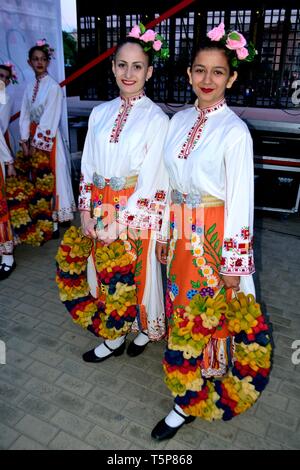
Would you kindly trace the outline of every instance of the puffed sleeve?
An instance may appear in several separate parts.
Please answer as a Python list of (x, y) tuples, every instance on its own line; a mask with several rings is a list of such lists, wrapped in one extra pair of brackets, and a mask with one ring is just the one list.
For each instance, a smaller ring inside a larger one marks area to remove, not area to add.
[(79, 210), (83, 211), (91, 209), (91, 193), (93, 181), (93, 175), (95, 171), (94, 160), (94, 143), (95, 138), (94, 133), (95, 111), (93, 110), (89, 118), (87, 135), (86, 136), (81, 162), (81, 172), (79, 194), (79, 201), (78, 206)]
[(47, 152), (51, 152), (59, 124), (62, 108), (62, 103), (63, 97), (61, 87), (55, 82), (51, 87), (45, 101), (44, 106), (44, 110), (39, 122), (32, 140), (31, 145), (36, 148)]
[(20, 135), (22, 140), (28, 140), (30, 135), (30, 104), (28, 96), (28, 86), (25, 90), (22, 101), (20, 115), (19, 123), (20, 129)]
[(231, 145), (226, 149), (225, 160), (226, 184), (225, 215), (224, 237), (222, 251), (222, 259), (220, 272), (224, 275), (251, 275), (255, 270), (253, 256), (253, 223), (254, 201), (254, 181), (253, 158), (253, 150), (252, 139), (248, 130), (243, 130), (241, 136)]
[(151, 123), (145, 137), (145, 158), (141, 166), (135, 191), (128, 200), (127, 205), (119, 212), (119, 221), (128, 226), (137, 229), (151, 229), (157, 232), (161, 229), (166, 203), (169, 180), (168, 174), (164, 164), (163, 155), (164, 144), (168, 128), (169, 120), (165, 114), (159, 114)]

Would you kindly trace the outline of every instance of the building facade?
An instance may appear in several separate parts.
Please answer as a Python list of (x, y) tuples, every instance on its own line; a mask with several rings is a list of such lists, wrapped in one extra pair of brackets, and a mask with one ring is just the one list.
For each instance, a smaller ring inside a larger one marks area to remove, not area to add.
[[(168, 40), (170, 51), (170, 60), (166, 63), (157, 62), (154, 76), (147, 88), (148, 95), (156, 101), (170, 104), (175, 106), (190, 102), (195, 98), (187, 80), (186, 70), (193, 45), (203, 38), (210, 29), (224, 20), (226, 29), (239, 29), (248, 39), (253, 41), (258, 52), (255, 62), (249, 67), (241, 67), (238, 81), (228, 98), (229, 103), (236, 106), (283, 107), (295, 106), (292, 101), (292, 94), (295, 89), (295, 83), (300, 77), (300, 5), (298, 0), (261, 0), (233, 0), (227, 1), (211, 0), (207, 2), (197, 0), (188, 7), (163, 22), (155, 28)], [(79, 66), (84, 65), (117, 43), (120, 37), (124, 37), (135, 23), (140, 21), (146, 24), (178, 3), (178, 0), (147, 0), (143, 2), (132, 0), (128, 2), (112, 0), (95, 4), (84, 0), (77, 0), (78, 34)], [(80, 91), (81, 99), (94, 100), (106, 100), (117, 96), (111, 71), (111, 59), (107, 59), (87, 73), (80, 81)]]

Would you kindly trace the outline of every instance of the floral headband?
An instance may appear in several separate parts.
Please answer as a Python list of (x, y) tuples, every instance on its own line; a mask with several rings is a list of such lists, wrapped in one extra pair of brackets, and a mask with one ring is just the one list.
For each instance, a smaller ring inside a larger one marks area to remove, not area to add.
[(236, 31), (231, 31), (225, 34), (225, 27), (222, 21), (217, 27), (215, 27), (207, 33), (208, 38), (214, 41), (218, 41), (225, 46), (228, 50), (226, 52), (230, 59), (232, 67), (237, 68), (240, 63), (248, 62), (252, 62), (257, 52), (252, 42), (247, 42), (243, 35)]
[(16, 71), (14, 65), (10, 62), (4, 62), (6, 63), (2, 64), (10, 69), (10, 73), (11, 77), (10, 80), (12, 84), (18, 84), (18, 79)]
[(39, 40), (36, 42), (36, 46), (38, 46), (42, 48), (47, 54), (50, 61), (53, 57), (55, 60), (54, 53), (54, 49), (48, 44), (46, 38)]
[(146, 30), (145, 26), (141, 23), (133, 27), (127, 37), (132, 37), (137, 39), (140, 41), (144, 51), (147, 53), (151, 51), (155, 58), (159, 58), (164, 60), (169, 57), (169, 49), (165, 40), (161, 35), (150, 29)]

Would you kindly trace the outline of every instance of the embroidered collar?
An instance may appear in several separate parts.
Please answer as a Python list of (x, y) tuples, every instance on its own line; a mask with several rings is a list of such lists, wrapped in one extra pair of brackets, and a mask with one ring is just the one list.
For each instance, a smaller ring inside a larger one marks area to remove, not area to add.
[(187, 159), (190, 154), (195, 148), (200, 138), (202, 133), (209, 114), (220, 109), (227, 104), (224, 98), (212, 106), (204, 108), (198, 108), (198, 100), (194, 103), (195, 108), (198, 112), (198, 115), (196, 121), (190, 130), (178, 156), (179, 159)]
[(206, 114), (213, 112), (225, 106), (226, 105), (226, 101), (225, 98), (223, 98), (216, 103), (214, 105), (203, 108), (199, 108), (198, 103), (198, 98), (197, 98), (194, 104), (195, 109), (199, 112)]
[(127, 98), (120, 96), (121, 100), (121, 105), (116, 119), (114, 123), (112, 131), (110, 137), (110, 143), (118, 143), (120, 135), (124, 127), (130, 113), (133, 107), (135, 102), (139, 100), (145, 96), (145, 92), (143, 90), (141, 93), (135, 96)]
[(123, 97), (121, 94), (120, 97), (122, 101), (122, 104), (132, 104), (137, 101), (146, 96), (144, 90), (137, 95), (130, 97)]
[(47, 71), (42, 74), (36, 77), (37, 82), (38, 81), (40, 81), (49, 74), (48, 73)]
[(41, 80), (48, 75), (48, 72), (44, 72), (44, 73), (36, 77), (36, 80), (34, 85), (32, 99), (32, 103), (34, 103), (36, 99), (39, 89), (39, 85)]

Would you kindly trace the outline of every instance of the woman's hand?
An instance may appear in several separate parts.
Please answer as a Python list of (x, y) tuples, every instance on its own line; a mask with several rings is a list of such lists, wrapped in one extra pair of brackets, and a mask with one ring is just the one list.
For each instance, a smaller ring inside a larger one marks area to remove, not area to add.
[(91, 218), (90, 216), (90, 212), (88, 211), (82, 211), (80, 215), (81, 217), (81, 225), (83, 234), (89, 238), (96, 239), (97, 235), (95, 229), (95, 223), (96, 225), (95, 219)]
[(21, 142), (21, 146), (24, 157), (28, 157), (29, 155), (29, 146), (28, 142)]
[(237, 292), (240, 290), (240, 276), (231, 276), (223, 275), (225, 276), (221, 276), (221, 281), (226, 289), (232, 289)]
[(7, 176), (11, 177), (12, 176), (16, 176), (16, 171), (14, 167), (14, 164), (13, 163), (9, 163), (7, 166)]
[(166, 243), (162, 243), (158, 241), (157, 240), (155, 251), (157, 259), (161, 264), (167, 264), (167, 258), (168, 248), (168, 244)]
[(120, 234), (126, 229), (126, 225), (124, 225), (115, 220), (114, 222), (113, 222), (108, 226), (101, 230), (97, 230), (97, 238), (102, 241), (105, 245), (108, 245), (114, 241), (119, 238)]

